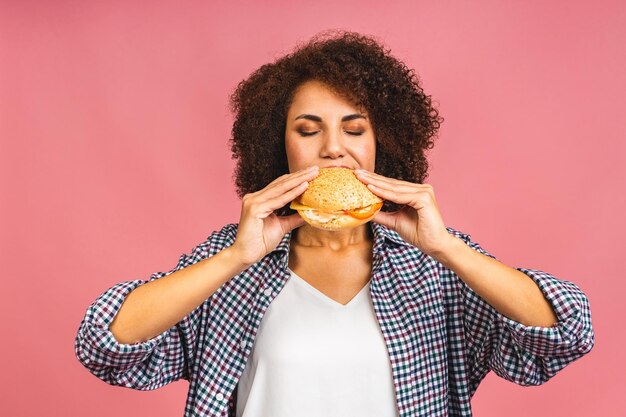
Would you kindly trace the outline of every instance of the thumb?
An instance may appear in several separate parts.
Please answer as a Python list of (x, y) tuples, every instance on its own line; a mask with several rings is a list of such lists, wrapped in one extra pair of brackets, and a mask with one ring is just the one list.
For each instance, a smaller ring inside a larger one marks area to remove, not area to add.
[(387, 227), (393, 230), (396, 219), (395, 218), (397, 213), (392, 213), (379, 211), (373, 218), (372, 221), (376, 221), (375, 222)]
[(298, 227), (302, 226), (306, 223), (302, 217), (297, 213), (292, 215), (286, 216), (277, 216), (283, 231), (285, 234)]

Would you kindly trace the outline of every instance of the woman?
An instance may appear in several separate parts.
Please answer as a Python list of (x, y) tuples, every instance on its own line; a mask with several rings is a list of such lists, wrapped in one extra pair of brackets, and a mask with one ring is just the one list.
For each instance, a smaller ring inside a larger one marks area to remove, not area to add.
[[(445, 226), (431, 186), (424, 183), (428, 166), (424, 153), (430, 147), (441, 120), (414, 74), (372, 39), (355, 33), (341, 33), (333, 36), (319, 36), (272, 64), (264, 65), (238, 86), (231, 100), (236, 117), (233, 128), (232, 151), (238, 162), (235, 178), (242, 205), (239, 224), (228, 224), (181, 258), (174, 270), (152, 274), (151, 279), (122, 282), (105, 291), (88, 309), (76, 337), (76, 356), (90, 372), (110, 384), (145, 390), (154, 389), (182, 378), (190, 381), (185, 416), (471, 416), (470, 399), (489, 370), (520, 385), (538, 385), (592, 349), (594, 342), (588, 300), (578, 287), (542, 271), (507, 267), (461, 232)], [(318, 173), (319, 167), (348, 166), (373, 193), (385, 200), (385, 205), (372, 221), (356, 228), (332, 232), (313, 228), (288, 207)]]

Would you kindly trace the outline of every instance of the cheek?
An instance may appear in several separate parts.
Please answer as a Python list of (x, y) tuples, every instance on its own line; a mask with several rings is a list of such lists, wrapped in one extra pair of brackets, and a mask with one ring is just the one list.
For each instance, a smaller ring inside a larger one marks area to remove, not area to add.
[(360, 148), (359, 152), (359, 156), (363, 161), (367, 161), (372, 164), (372, 168), (375, 160), (376, 154), (376, 143), (375, 138), (372, 137), (365, 145)]
[(288, 156), (297, 157), (297, 156), (302, 154), (304, 150), (304, 147), (296, 142), (295, 141), (291, 141), (287, 139), (285, 144), (286, 148), (286, 151)]
[(301, 162), (307, 160), (307, 147), (304, 146), (304, 144), (299, 144), (294, 141), (290, 141), (287, 137), (285, 143), (286, 155), (288, 160), (288, 164), (291, 172), (297, 171), (299, 168)]

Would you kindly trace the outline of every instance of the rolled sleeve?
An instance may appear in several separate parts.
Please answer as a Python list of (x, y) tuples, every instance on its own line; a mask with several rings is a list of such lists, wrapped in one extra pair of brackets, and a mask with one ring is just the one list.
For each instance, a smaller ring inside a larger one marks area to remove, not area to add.
[(557, 317), (557, 322), (552, 327), (526, 326), (501, 314), (500, 316), (516, 343), (524, 349), (538, 356), (560, 356), (577, 358), (590, 351), (593, 347), (595, 340), (593, 329), (591, 323), (591, 315), (588, 299), (580, 289), (573, 283), (557, 279), (547, 273), (542, 271), (523, 268), (515, 268), (530, 277), (537, 284), (552, 307)]
[(128, 294), (136, 288), (150, 281), (162, 278), (176, 271), (196, 263), (218, 252), (219, 248), (211, 241), (222, 237), (215, 232), (205, 242), (193, 248), (189, 255), (184, 254), (180, 257), (176, 267), (167, 272), (157, 272), (151, 275), (149, 280), (135, 280), (118, 283), (101, 294), (88, 308), (79, 326), (75, 341), (75, 355), (87, 370), (108, 384), (143, 390), (155, 389), (181, 378), (188, 379), (192, 359), (196, 351), (201, 317), (209, 310), (210, 298), (204, 302), (171, 328), (151, 339), (139, 343), (129, 344), (119, 343), (110, 330), (110, 326)]
[[(498, 312), (466, 285), (462, 282), (465, 307), (464, 321), (471, 372), (476, 384), (490, 369), (503, 378), (523, 386), (539, 385), (545, 382), (570, 363), (587, 353), (594, 347), (594, 339), (589, 302), (584, 293), (572, 282), (558, 279), (546, 272), (534, 269), (516, 268), (531, 278), (538, 286), (552, 307), (557, 317), (557, 323), (550, 327), (528, 326), (511, 319)], [(469, 235), (458, 233), (457, 236), (463, 239), (471, 248), (494, 259), (498, 259), (483, 249), (478, 243), (471, 241)]]
[(136, 280), (117, 284), (103, 293), (88, 309), (81, 323), (77, 334), (75, 348), (77, 357), (86, 367), (107, 366), (114, 366), (122, 368), (141, 362), (147, 358), (155, 347), (167, 336), (165, 332), (149, 340), (134, 344), (122, 344), (117, 341), (109, 328), (127, 295), (134, 289), (146, 282), (144, 281)]

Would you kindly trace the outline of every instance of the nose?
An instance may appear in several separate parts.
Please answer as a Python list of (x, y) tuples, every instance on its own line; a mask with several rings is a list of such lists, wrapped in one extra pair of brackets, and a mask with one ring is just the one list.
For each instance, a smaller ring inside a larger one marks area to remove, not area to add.
[(320, 151), (320, 157), (325, 158), (329, 158), (334, 159), (339, 158), (345, 156), (346, 152), (345, 145), (341, 133), (334, 130), (323, 132), (323, 138), (322, 145)]

